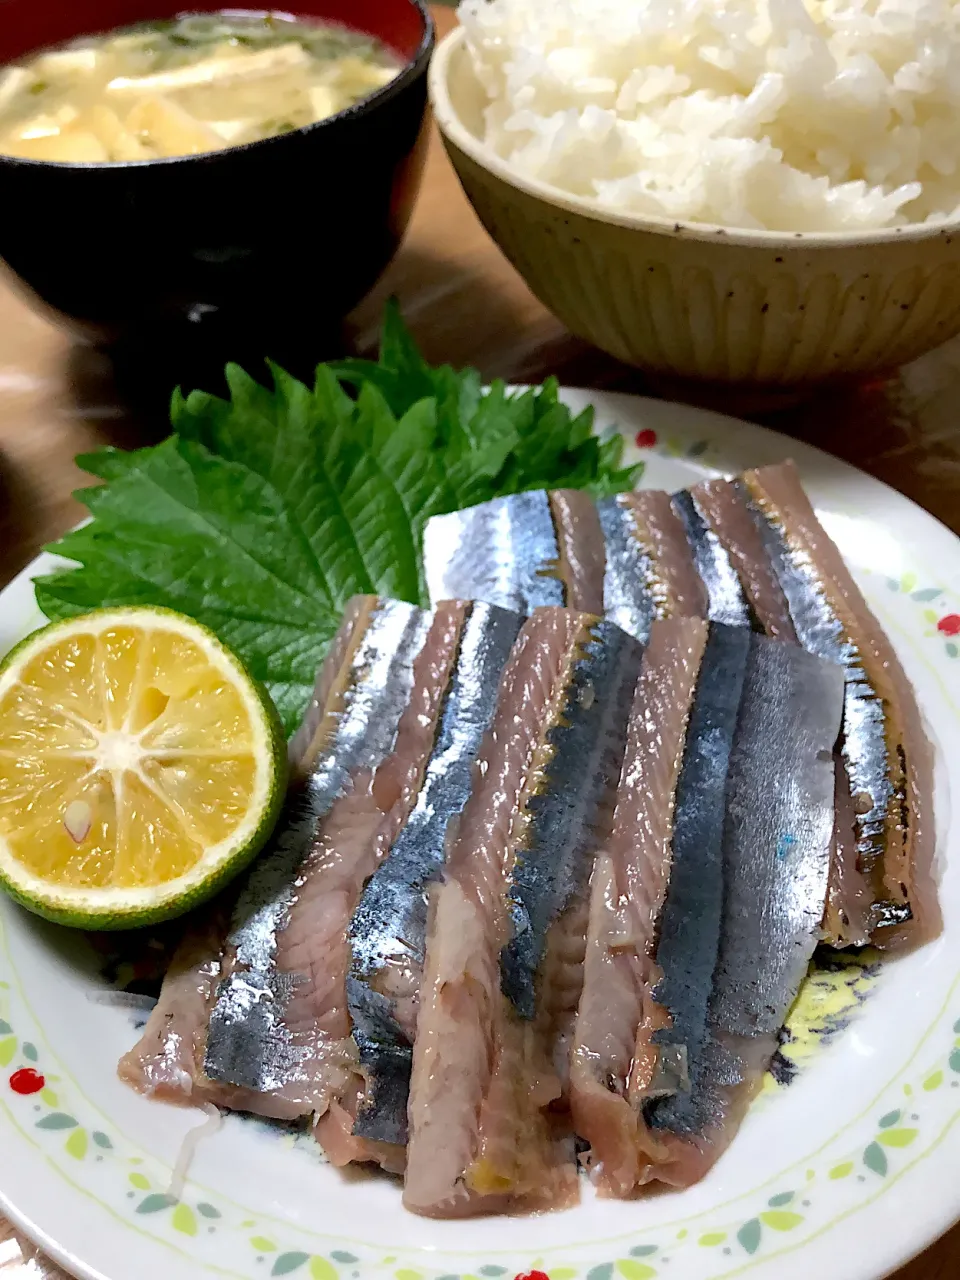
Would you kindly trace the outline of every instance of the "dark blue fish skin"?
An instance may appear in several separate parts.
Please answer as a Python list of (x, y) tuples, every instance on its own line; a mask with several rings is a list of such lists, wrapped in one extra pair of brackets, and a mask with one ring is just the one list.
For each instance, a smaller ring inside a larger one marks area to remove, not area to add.
[[(777, 1035), (798, 992), (818, 940), (829, 878), (834, 806), (833, 748), (843, 708), (843, 669), (791, 645), (740, 630), (735, 647), (743, 658), (733, 736), (728, 746), (729, 704), (706, 778), (687, 773), (688, 756), (701, 734), (699, 686), (688, 731), (688, 748), (677, 794), (673, 872), (663, 915), (657, 959), (665, 974), (654, 995), (673, 1017), (673, 1026), (655, 1036), (656, 1044), (686, 1046), (687, 1090), (647, 1102), (644, 1113), (652, 1127), (691, 1139), (720, 1133), (736, 1109), (734, 1098), (741, 1085), (750, 1096), (777, 1047)], [(683, 842), (701, 842), (700, 875), (684, 875)], [(709, 810), (698, 824), (690, 815), (689, 783), (697, 784)], [(724, 756), (719, 834), (717, 829), (715, 764)], [(710, 647), (717, 629), (712, 627), (701, 678), (709, 678)], [(667, 914), (675, 896), (677, 909), (674, 923)], [(738, 676), (728, 665), (727, 681)]]
[(882, 859), (886, 841), (885, 819), (894, 797), (891, 763), (887, 746), (885, 708), (864, 668), (862, 656), (844, 629), (826, 595), (809, 558), (793, 551), (785, 531), (761, 509), (744, 481), (736, 481), (737, 490), (755, 522), (784, 593), (799, 642), (807, 651), (840, 665), (845, 673), (844, 711), (841, 753), (856, 811), (857, 854), (860, 865), (867, 872)]
[(537, 791), (526, 804), (530, 822), (514, 871), (508, 900), (514, 935), (500, 953), (501, 989), (521, 1018), (534, 1019), (537, 1011), (536, 978), (545, 950), (548, 930), (577, 895), (585, 891), (596, 849), (609, 830), (627, 735), (628, 719), (640, 672), (643, 646), (609, 621), (596, 621), (572, 670), (560, 719), (547, 732), (553, 753)]
[(460, 636), (458, 651), (438, 726), (437, 737), (415, 807), (387, 857), (367, 883), (349, 931), (353, 959), (347, 981), (348, 1002), (361, 1062), (369, 1085), (352, 1131), (356, 1136), (403, 1146), (407, 1136), (407, 1102), (413, 1047), (397, 1013), (394, 1000), (376, 988), (377, 977), (393, 966), (412, 975), (415, 986), (424, 961), (428, 885), (442, 870), (448, 836), (471, 793), (475, 758), (494, 715), (500, 679), (523, 622), (521, 615), (479, 602), (471, 606)]
[(725, 548), (704, 518), (693, 495), (688, 491), (681, 491), (672, 495), (672, 505), (683, 524), (697, 571), (707, 590), (709, 601), (709, 621), (735, 626), (746, 626), (759, 629), (730, 558)]
[(348, 975), (347, 984), (348, 998), (355, 1027), (354, 1035), (367, 1084), (352, 1130), (355, 1137), (402, 1147), (408, 1143), (407, 1110), (412, 1069), (412, 1045), (397, 1025), (390, 1000), (372, 991), (362, 982)]
[(843, 701), (842, 669), (783, 642), (757, 636), (752, 640), (735, 743), (731, 753), (723, 844), (724, 894), (721, 940), (711, 996), (705, 1050), (691, 1074), (692, 1092), (686, 1096), (682, 1116), (696, 1118), (693, 1127), (673, 1129), (689, 1136), (719, 1135), (743, 1111), (778, 1046), (777, 1036), (798, 993), (816, 946), (828, 887), (833, 822), (834, 776), (832, 745), (839, 728)]
[(816, 944), (829, 873), (834, 794), (832, 744), (839, 730), (843, 698), (842, 669), (789, 645), (758, 636), (751, 647), (735, 744), (731, 758), (724, 842), (725, 896), (722, 940), (711, 1012), (714, 1035), (774, 1038), (783, 1025), (806, 972)]
[(537, 490), (496, 499), (465, 510), (431, 518), (424, 533), (423, 557), (428, 591), (433, 603), (450, 599), (475, 599), (526, 615), (541, 606), (562, 606), (566, 604), (565, 584), (556, 576), (561, 555), (547, 491)]
[(707, 1121), (700, 1084), (710, 1072), (709, 1009), (722, 930), (724, 902), (723, 842), (728, 774), (753, 633), (744, 629), (711, 624), (688, 724), (685, 749), (676, 794), (670, 882), (661, 915), (656, 961), (663, 976), (653, 996), (669, 1014), (673, 1025), (656, 1033), (653, 1041), (662, 1048), (671, 1047), (684, 1054), (692, 1089), (648, 1100), (643, 1111), (650, 1127), (682, 1134), (699, 1134)]
[(376, 605), (350, 664), (350, 677), (336, 731), (328, 742), (323, 742), (302, 786), (293, 792), (270, 845), (254, 865), (240, 893), (227, 943), (236, 956), (231, 974), (221, 982), (209, 1024), (204, 1071), (211, 1079), (263, 1093), (275, 1092), (297, 1076), (303, 1051), (292, 1043), (283, 1020), (294, 978), (276, 969), (277, 935), (285, 928), (297, 895), (299, 870), (311, 848), (318, 826), (359, 769), (377, 767), (392, 750), (402, 713), (407, 706), (413, 682), (413, 665), (426, 637), (431, 615), (408, 604), (383, 600)]

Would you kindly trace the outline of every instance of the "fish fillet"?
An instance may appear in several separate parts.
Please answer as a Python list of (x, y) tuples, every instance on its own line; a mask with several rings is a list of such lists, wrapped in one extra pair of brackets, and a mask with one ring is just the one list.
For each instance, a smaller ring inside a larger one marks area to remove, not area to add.
[(138, 1088), (157, 1087), (171, 1100), (203, 1101), (283, 1119), (324, 1111), (351, 1083), (358, 1053), (350, 1035), (345, 989), (348, 955), (345, 932), (365, 879), (371, 874), (415, 801), (466, 606), (453, 604), (429, 614), (408, 605), (365, 597), (353, 601), (319, 675), (315, 696), (290, 747), (294, 783), (273, 840), (243, 881), (227, 929), (214, 913), (186, 938), (142, 1040), (121, 1064), (121, 1074)]
[[(442, 869), (446, 847), (473, 786), (477, 753), (494, 714), (500, 680), (523, 621), (522, 616), (483, 604), (468, 605), (444, 697), (435, 740), (416, 803), (390, 851), (366, 885), (348, 931), (351, 959), (347, 985), (348, 1005), (362, 1073), (351, 1096), (336, 1116), (318, 1126), (318, 1136), (335, 1163), (366, 1158), (368, 1142), (404, 1147), (407, 1135), (407, 1099), (425, 942), (427, 889)], [(348, 1135), (341, 1132), (347, 1118), (353, 1118)], [(337, 1129), (334, 1151), (328, 1130)]]
[(202, 1068), (208, 1022), (220, 974), (221, 959), (230, 913), (218, 902), (187, 923), (184, 936), (172, 959), (164, 979), (158, 1001), (151, 1012), (140, 1040), (120, 1061), (117, 1072), (122, 1080), (143, 1094), (166, 1101), (200, 1105), (206, 1101), (218, 1101), (218, 1087), (205, 1079)]
[(938, 935), (942, 925), (932, 869), (934, 845), (932, 751), (925, 734), (915, 696), (890, 643), (868, 607), (838, 551), (818, 521), (792, 463), (746, 472), (738, 487), (758, 527), (789, 607), (799, 642), (811, 652), (841, 664), (846, 675), (845, 704), (840, 751), (855, 820), (856, 870), (864, 878), (870, 897), (871, 941), (883, 949), (914, 947)]
[(632, 700), (640, 668), (641, 646), (613, 625), (569, 610), (541, 609), (526, 623), (504, 676), (492, 729), (480, 752), (479, 777), (432, 900), (409, 1104), (409, 1142), (404, 1203), (413, 1211), (435, 1217), (559, 1207), (577, 1198), (577, 1179), (570, 1136), (559, 1132), (553, 1109), (564, 1093), (566, 1069), (563, 1062), (582, 979), (586, 888), (595, 849), (609, 828)]
[(251, 1108), (264, 1114), (323, 1113), (348, 1085), (357, 1059), (345, 994), (350, 952), (345, 933), (367, 878), (374, 872), (410, 811), (420, 785), (463, 619), (464, 605), (443, 605), (432, 615), (396, 602), (373, 601), (337, 682), (327, 696), (316, 734), (320, 744), (311, 770), (273, 847), (254, 867), (237, 903), (208, 1034), (205, 1063), (207, 1076), (252, 1094)]
[[(666, 1147), (668, 1156), (651, 1163), (653, 1177), (681, 1188), (701, 1179), (732, 1141), (778, 1046), (778, 1034), (798, 993), (817, 943), (829, 876), (834, 780), (832, 748), (840, 723), (843, 700), (842, 672), (834, 665), (786, 644), (753, 636), (746, 666), (740, 709), (728, 767), (727, 794), (722, 836), (723, 902), (717, 964), (712, 979), (705, 1032), (694, 1053), (686, 1053), (689, 1089), (649, 1100), (644, 1107), (646, 1121)], [(660, 941), (656, 959), (664, 974), (653, 996), (671, 1017), (671, 1027), (653, 1034), (659, 1053), (678, 1044), (677, 1013), (684, 1003), (683, 990), (670, 983), (671, 969)]]
[(677, 618), (654, 624), (638, 686), (611, 835), (598, 855), (592, 881), (584, 985), (575, 1027), (570, 1104), (577, 1133), (591, 1145), (587, 1162), (602, 1195), (629, 1196), (652, 1178), (684, 1185), (701, 1177), (731, 1139), (776, 1047), (776, 1035), (797, 992), (815, 943), (827, 891), (833, 791), (832, 749), (842, 712), (842, 672), (799, 649), (735, 627)]
[[(208, 1100), (226, 1107), (240, 1093), (206, 1077), (203, 1067), (210, 1014), (222, 974), (222, 964), (232, 909), (219, 900), (190, 921), (162, 986), (159, 1001), (153, 1010), (139, 1042), (120, 1060), (118, 1072), (122, 1080), (141, 1092), (173, 1102), (198, 1105)], [(300, 785), (315, 761), (320, 742), (318, 735), (324, 708), (357, 637), (362, 618), (369, 613), (370, 599), (359, 597), (350, 603), (318, 675), (315, 692), (303, 721), (288, 746), (293, 786)]]
[(612, 832), (597, 859), (592, 880), (583, 990), (576, 1021), (571, 1066), (571, 1107), (576, 1133), (591, 1143), (590, 1164), (597, 1172), (598, 1187), (606, 1194), (625, 1195), (640, 1183), (642, 1163), (660, 1148), (646, 1130), (639, 1107), (630, 1104), (637, 1074), (649, 1080), (654, 1064), (650, 1053), (646, 1063), (635, 1061), (635, 1045), (656, 982), (654, 957), (656, 936), (670, 872), (674, 806), (689, 717), (708, 633), (707, 623), (694, 619), (673, 619), (653, 625), (630, 718), (630, 727)]

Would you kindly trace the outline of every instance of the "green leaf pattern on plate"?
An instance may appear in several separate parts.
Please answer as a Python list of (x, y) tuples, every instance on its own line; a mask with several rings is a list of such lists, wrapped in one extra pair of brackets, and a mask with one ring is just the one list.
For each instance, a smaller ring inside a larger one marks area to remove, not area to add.
[(338, 1280), (338, 1273), (335, 1267), (326, 1258), (319, 1256), (313, 1256), (310, 1260), (309, 1269), (312, 1280)]
[(40, 1129), (49, 1130), (56, 1130), (72, 1128), (76, 1127), (78, 1122), (73, 1116), (62, 1112), (52, 1112), (38, 1120), (36, 1127)]
[(309, 1261), (310, 1257), (308, 1253), (300, 1251), (289, 1251), (279, 1255), (275, 1260), (271, 1270), (271, 1275), (278, 1276), (290, 1274), (300, 1268)]
[(771, 1208), (779, 1208), (789, 1204), (794, 1200), (796, 1194), (792, 1191), (787, 1191), (778, 1194), (770, 1198), (768, 1203)]
[(70, 1135), (66, 1142), (65, 1147), (66, 1152), (78, 1161), (82, 1161), (85, 1157), (87, 1153), (89, 1142), (88, 1136), (86, 1130), (81, 1128), (76, 1128)]
[(151, 1214), (163, 1211), (176, 1203), (174, 1198), (166, 1194), (153, 1193), (148, 1195), (141, 1201), (136, 1210), (137, 1214)]
[(763, 1224), (777, 1231), (784, 1232), (793, 1230), (803, 1222), (803, 1216), (794, 1212), (775, 1210), (768, 1210), (760, 1214), (760, 1219)]
[(177, 1231), (189, 1236), (195, 1236), (199, 1230), (196, 1216), (190, 1206), (184, 1203), (178, 1203), (174, 1209), (171, 1220), (171, 1226)]
[(617, 1272), (626, 1280), (647, 1280), (656, 1275), (656, 1270), (647, 1264), (631, 1259), (620, 1259), (615, 1264)]
[(762, 1227), (758, 1218), (753, 1218), (744, 1224), (737, 1233), (737, 1239), (744, 1251), (751, 1255), (756, 1253), (760, 1245), (762, 1234)]
[(872, 1142), (865, 1150), (863, 1156), (863, 1163), (868, 1169), (882, 1177), (886, 1176), (888, 1169), (888, 1163), (887, 1156), (877, 1142)]

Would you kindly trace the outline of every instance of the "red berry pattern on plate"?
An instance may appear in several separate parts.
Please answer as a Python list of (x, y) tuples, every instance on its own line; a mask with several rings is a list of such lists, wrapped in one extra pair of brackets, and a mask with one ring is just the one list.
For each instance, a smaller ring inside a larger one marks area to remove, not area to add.
[(45, 1079), (43, 1075), (31, 1068), (21, 1068), (13, 1073), (10, 1078), (9, 1083), (11, 1090), (17, 1094), (25, 1096), (40, 1092), (45, 1086)]

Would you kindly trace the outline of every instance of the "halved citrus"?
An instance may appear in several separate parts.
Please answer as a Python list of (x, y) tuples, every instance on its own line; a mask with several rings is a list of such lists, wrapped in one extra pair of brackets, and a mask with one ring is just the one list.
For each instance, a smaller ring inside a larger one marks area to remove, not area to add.
[(188, 618), (159, 608), (104, 610), (51, 625), (29, 637), (0, 665), (0, 883), (25, 906), (56, 922), (92, 929), (128, 928), (175, 916), (211, 895), (254, 857), (274, 826), (285, 788), (286, 760), (281, 726), (268, 696), (210, 631)]

